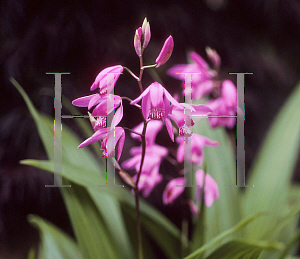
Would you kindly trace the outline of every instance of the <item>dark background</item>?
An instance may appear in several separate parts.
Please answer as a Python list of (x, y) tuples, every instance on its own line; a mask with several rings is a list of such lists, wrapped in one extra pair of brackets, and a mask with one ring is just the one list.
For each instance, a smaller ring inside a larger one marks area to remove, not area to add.
[[(44, 95), (44, 88), (54, 91), (53, 75), (46, 75), (45, 72), (71, 72), (71, 75), (63, 75), (62, 84), (63, 94), (72, 100), (81, 96), (90, 94), (89, 89), (99, 71), (109, 66), (120, 64), (128, 67), (137, 73), (139, 64), (133, 45), (134, 32), (142, 23), (146, 15), (150, 23), (152, 35), (151, 40), (145, 52), (145, 64), (153, 64), (165, 39), (171, 34), (174, 39), (174, 51), (169, 61), (157, 71), (165, 86), (172, 94), (182, 92), (181, 82), (167, 76), (165, 71), (177, 63), (187, 63), (186, 56), (188, 50), (194, 50), (208, 61), (204, 51), (206, 46), (216, 49), (222, 60), (220, 78), (236, 81), (235, 76), (229, 76), (228, 72), (252, 72), (254, 75), (246, 75), (245, 101), (246, 107), (245, 135), (246, 173), (274, 117), (300, 78), (300, 2), (295, 0), (254, 0), (235, 1), (225, 0), (172, 1), (48, 1), (2, 0), (0, 6), (0, 76), (1, 88), (0, 101), (2, 110), (0, 119), (0, 258), (25, 258), (28, 248), (38, 240), (38, 234), (26, 223), (26, 214), (35, 213), (52, 221), (70, 233), (72, 232), (59, 190), (52, 188), (45, 188), (44, 184), (53, 184), (53, 176), (34, 168), (19, 165), (18, 161), (25, 158), (47, 159), (33, 121), (20, 95), (8, 79), (13, 76), (22, 86), (40, 111), (54, 116), (53, 97)], [(164, 208), (161, 201), (162, 190), (167, 181), (164, 180), (150, 198), (152, 202), (178, 224), (183, 210), (179, 206)], [(116, 94), (135, 98), (138, 94), (137, 83), (125, 72), (120, 78), (115, 89)], [(135, 111), (125, 102), (125, 112), (122, 124), (132, 128), (140, 122), (140, 115), (133, 116)], [(127, 159), (131, 142), (127, 136), (122, 160)], [(148, 72), (144, 74), (144, 87), (153, 81)], [(294, 175), (294, 180), (300, 180), (299, 160)], [(158, 136), (160, 144), (172, 144), (163, 142), (165, 131)], [(74, 123), (68, 120), (67, 124), (75, 129)], [(168, 164), (162, 164), (163, 170), (168, 170)], [(63, 108), (62, 114), (70, 114)]]

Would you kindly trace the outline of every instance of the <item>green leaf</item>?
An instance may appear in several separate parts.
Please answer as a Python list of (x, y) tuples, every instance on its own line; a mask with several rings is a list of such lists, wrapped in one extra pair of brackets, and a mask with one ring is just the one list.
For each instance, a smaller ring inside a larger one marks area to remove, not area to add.
[(31, 248), (30, 249), (28, 253), (27, 258), (28, 259), (36, 259), (37, 258), (36, 255), (36, 251), (33, 247)]
[[(214, 201), (213, 205), (209, 208), (205, 208), (205, 228), (201, 230), (201, 231), (205, 231), (204, 235), (207, 241), (218, 235), (220, 233), (230, 228), (240, 220), (240, 208), (239, 199), (240, 191), (238, 187), (232, 187), (236, 182), (236, 170), (235, 163), (236, 159), (234, 154), (232, 146), (226, 133), (225, 129), (221, 128), (212, 129), (208, 123), (208, 119), (203, 118), (192, 127), (194, 132), (220, 142), (220, 145), (216, 147), (204, 147), (204, 162), (207, 166), (207, 173), (211, 175), (216, 181), (218, 183), (220, 196), (219, 200)], [(193, 241), (192, 249), (194, 250), (199, 245), (199, 241), (197, 241), (197, 235), (195, 235)], [(199, 230), (196, 232), (200, 233)]]
[(29, 215), (28, 220), (32, 225), (39, 229), (41, 240), (41, 250), (39, 256), (40, 259), (70, 259), (68, 258), (77, 259), (81, 259), (83, 258), (79, 249), (75, 241), (66, 234), (61, 230), (51, 223), (43, 219), (36, 215)]
[[(173, 258), (175, 259), (180, 257), (181, 250), (180, 239), (180, 233), (178, 229), (162, 214), (150, 205), (146, 204), (141, 198), (140, 203), (140, 210), (142, 230), (152, 236), (153, 239), (169, 258)], [(135, 220), (136, 220), (135, 208), (134, 204), (130, 204), (132, 205), (124, 207), (124, 211)]]
[[(289, 212), (277, 220), (274, 224), (276, 226), (275, 228), (271, 228), (267, 231), (263, 237), (265, 239), (272, 237), (272, 239), (276, 239), (276, 235), (280, 234), (281, 229), (294, 222), (298, 217), (297, 217), (300, 211), (300, 203), (297, 204), (296, 203), (293, 207), (289, 208)], [(290, 229), (290, 233), (292, 233), (297, 226), (298, 225), (292, 225), (293, 228)]]
[(90, 188), (89, 191), (90, 194), (102, 216), (106, 226), (108, 230), (114, 241), (118, 246), (119, 253), (123, 255), (123, 258), (134, 258), (132, 246), (130, 242), (129, 236), (127, 232), (120, 205), (116, 199), (110, 195), (98, 191), (94, 188)]
[(237, 240), (233, 240), (223, 245), (207, 257), (206, 259), (245, 259), (243, 258), (252, 259), (257, 259), (263, 250), (279, 250), (283, 249), (284, 245), (278, 242), (272, 241), (259, 241)]
[[(74, 134), (71, 131), (68, 127), (64, 125), (62, 129), (62, 156), (63, 162), (67, 162), (71, 164), (80, 168), (85, 168), (86, 171), (91, 171), (100, 173), (105, 174), (103, 169), (101, 170), (97, 162), (92, 158), (91, 154), (88, 149), (78, 149), (77, 147), (81, 142), (79, 138)], [(30, 112), (37, 126), (38, 130), (40, 136), (48, 156), (50, 160), (54, 160), (54, 136), (53, 119), (46, 115), (44, 115), (38, 112), (25, 92), (19, 84), (15, 80), (11, 78), (10, 80), (18, 90), (22, 96), (25, 101)]]
[(85, 259), (104, 258), (125, 258), (119, 253), (117, 244), (113, 242), (113, 240), (105, 225), (101, 215), (98, 211), (96, 206), (85, 188), (72, 183), (72, 188), (61, 188), (66, 205), (79, 246), (83, 254)]
[[(31, 101), (28, 96), (23, 89), (15, 79), (11, 78), (10, 77), (10, 82), (15, 86), (22, 96), (34, 120), (38, 130), (40, 136), (44, 145), (47, 155), (49, 159), (54, 159), (54, 146), (53, 142), (54, 140), (53, 119), (51, 124), (50, 125), (49, 121), (44, 121), (40, 120), (39, 115), (36, 109), (33, 105)], [(48, 141), (52, 139), (52, 142)]]
[(262, 213), (257, 213), (259, 214), (252, 215), (242, 220), (237, 224), (233, 227), (226, 231), (220, 234), (207, 243), (203, 246), (198, 249), (186, 257), (184, 258), (187, 259), (200, 258), (207, 250), (212, 249), (219, 244), (226, 238), (232, 235), (244, 227), (258, 218), (266, 214)]
[[(270, 211), (273, 216), (273, 220), (262, 218), (258, 220), (250, 227), (245, 228), (247, 232), (246, 236), (253, 239), (258, 239), (265, 235), (265, 233), (274, 227), (274, 221), (288, 213), (288, 210), (285, 210), (290, 188), (290, 180), (295, 164), (299, 147), (300, 135), (300, 122), (299, 118), (300, 104), (300, 83), (289, 98), (275, 120), (258, 155), (252, 170), (251, 176), (247, 184), (254, 184), (255, 188), (247, 188), (242, 203), (243, 204), (244, 216), (261, 211)], [(289, 226), (280, 234), (280, 240), (285, 241), (289, 238)], [(291, 222), (292, 226), (296, 222)]]
[(300, 228), (298, 228), (296, 232), (292, 235), (290, 239), (287, 243), (286, 247), (280, 254), (278, 258), (278, 259), (282, 259), (286, 258), (286, 257), (290, 251), (296, 244), (299, 240), (300, 234)]

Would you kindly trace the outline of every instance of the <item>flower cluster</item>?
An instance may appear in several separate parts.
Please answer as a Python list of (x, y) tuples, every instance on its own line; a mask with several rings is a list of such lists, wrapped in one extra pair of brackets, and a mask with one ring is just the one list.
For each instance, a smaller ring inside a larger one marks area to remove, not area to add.
[(191, 64), (182, 64), (176, 65), (168, 70), (167, 72), (170, 76), (184, 81), (184, 73), (193, 73), (193, 85), (192, 92), (193, 100), (198, 100), (204, 97), (211, 95), (215, 97), (215, 99), (209, 101), (206, 105), (215, 111), (208, 115), (210, 124), (213, 128), (223, 126), (230, 128), (234, 127), (236, 119), (235, 118), (237, 106), (237, 90), (233, 83), (229, 80), (222, 81), (218, 79), (218, 72), (221, 64), (221, 60), (217, 52), (208, 47), (206, 51), (208, 57), (212, 63), (214, 68), (212, 70), (203, 58), (195, 52), (191, 52), (189, 55), (192, 62)]
[[(222, 85), (222, 95), (218, 98), (209, 102), (205, 105), (201, 104), (195, 105), (179, 102), (159, 82), (153, 82), (144, 90), (142, 84), (143, 71), (148, 68), (157, 68), (165, 64), (171, 56), (174, 46), (173, 36), (169, 36), (165, 41), (162, 48), (153, 65), (143, 66), (143, 52), (148, 45), (151, 37), (150, 25), (146, 18), (143, 23), (135, 32), (133, 44), (140, 61), (140, 72), (138, 76), (126, 67), (119, 65), (108, 67), (100, 71), (90, 89), (91, 91), (98, 90), (96, 93), (76, 99), (72, 102), (74, 106), (85, 107), (93, 111), (89, 115), (95, 133), (77, 147), (82, 148), (92, 143), (100, 141), (104, 159), (116, 156), (117, 167), (122, 179), (133, 188), (135, 195), (141, 192), (144, 197), (148, 197), (156, 185), (162, 182), (166, 175), (160, 173), (161, 162), (166, 158), (176, 160), (178, 167), (185, 160), (199, 167), (194, 173), (197, 186), (195, 202), (190, 199), (186, 201), (191, 207), (192, 212), (197, 213), (197, 207), (195, 203), (198, 203), (201, 197), (201, 189), (205, 190), (203, 199), (209, 208), (215, 200), (219, 198), (218, 186), (214, 179), (203, 171), (202, 166), (204, 154), (203, 152), (204, 146), (216, 146), (220, 143), (212, 140), (191, 131), (194, 124), (193, 115), (206, 115), (210, 116), (222, 113), (234, 113), (236, 105), (236, 99), (235, 88), (230, 81), (224, 81)], [(210, 69), (208, 65), (199, 55), (194, 52), (190, 54), (193, 63), (188, 65), (178, 65), (172, 68), (167, 72), (182, 80), (182, 75), (175, 74), (175, 72), (201, 72), (193, 77), (193, 97), (198, 99), (212, 92), (216, 83), (215, 77), (220, 64), (220, 58), (215, 51), (208, 49), (207, 53), (214, 65), (216, 70)], [(141, 92), (134, 100), (111, 93), (124, 69), (136, 79)], [(129, 100), (131, 105), (135, 106), (141, 110), (142, 122), (137, 126), (131, 129), (118, 126), (123, 117), (123, 100)], [(184, 191), (184, 177), (180, 176), (169, 181), (163, 193), (162, 201), (165, 205), (170, 204)], [(178, 144), (177, 157), (172, 157), (168, 148), (155, 143), (156, 136), (165, 124), (170, 140)], [(132, 138), (136, 139), (141, 142), (140, 146), (131, 148), (130, 153), (132, 157), (123, 162), (121, 166), (118, 164), (122, 151), (125, 139), (125, 130), (130, 130)], [(213, 127), (222, 125), (229, 127), (233, 125), (233, 121), (222, 123), (211, 116), (211, 123)], [(134, 169), (133, 177), (123, 170)], [(191, 149), (185, 149), (186, 142), (191, 143)], [(116, 155), (115, 147), (118, 151)]]

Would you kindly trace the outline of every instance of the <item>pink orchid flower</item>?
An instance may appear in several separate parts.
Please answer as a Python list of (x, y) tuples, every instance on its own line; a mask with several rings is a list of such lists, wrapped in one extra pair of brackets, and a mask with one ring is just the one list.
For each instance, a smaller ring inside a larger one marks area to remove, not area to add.
[(192, 135), (192, 131), (191, 128), (194, 124), (194, 122), (191, 117), (186, 114), (185, 109), (189, 109), (191, 111), (191, 115), (204, 115), (209, 113), (213, 111), (206, 105), (191, 105), (184, 103), (179, 103), (183, 106), (181, 107), (176, 107), (173, 105), (171, 105), (171, 113), (167, 116), (176, 123), (178, 127), (180, 136), (188, 136), (188, 137)]
[[(148, 146), (146, 144), (146, 148), (144, 161), (142, 169), (143, 172), (147, 172), (149, 173), (156, 165), (160, 165), (161, 162), (164, 156), (165, 157), (168, 153), (168, 149), (162, 146), (156, 144), (152, 144), (154, 145)], [(141, 146), (139, 147), (135, 147), (131, 148), (130, 153), (133, 157), (127, 160), (122, 163), (122, 167), (126, 169), (135, 168), (137, 174), (139, 172), (140, 168), (141, 161), (142, 155), (142, 148)]]
[(222, 84), (221, 95), (222, 96), (214, 100), (208, 102), (207, 105), (208, 106), (214, 110), (214, 112), (209, 115), (209, 120), (211, 127), (216, 128), (214, 127), (224, 126), (228, 128), (233, 128), (236, 122), (236, 118), (235, 118), (237, 107), (237, 90), (233, 83), (229, 80), (225, 80)]
[(200, 188), (197, 188), (196, 199), (197, 203), (200, 199), (201, 195), (201, 188), (203, 188), (203, 181), (204, 183), (204, 200), (205, 204), (207, 207), (211, 207), (214, 201), (214, 200), (219, 199), (219, 190), (218, 186), (216, 182), (210, 175), (206, 173), (201, 169), (200, 169), (195, 172), (196, 183), (198, 185), (200, 185)]
[[(154, 166), (151, 171), (147, 172), (143, 171), (142, 170), (139, 181), (138, 186), (139, 191), (142, 191), (142, 195), (145, 197), (148, 197), (151, 193), (155, 186), (161, 182), (162, 180), (162, 176), (163, 175), (159, 174), (159, 164), (155, 166)], [(137, 176), (136, 174), (133, 178), (134, 182), (135, 180), (136, 182)]]
[(208, 65), (204, 59), (195, 52), (191, 52), (190, 55), (192, 62), (191, 64), (182, 64), (176, 65), (171, 68), (167, 71), (167, 74), (173, 77), (182, 80), (184, 83), (185, 77), (185, 73), (194, 73), (192, 76), (192, 93), (193, 99), (199, 99), (204, 96), (210, 93), (213, 89), (213, 84), (212, 79), (216, 73), (210, 70)]
[(184, 177), (181, 177), (173, 179), (166, 185), (164, 192), (163, 193), (163, 202), (165, 205), (170, 204), (172, 204), (175, 199), (179, 197), (179, 196), (184, 190)]
[(101, 150), (103, 150), (103, 158), (106, 158), (113, 157), (115, 153), (115, 147), (118, 142), (118, 152), (117, 161), (119, 160), (121, 155), (124, 144), (125, 138), (125, 133), (123, 128), (119, 127), (115, 127), (115, 129), (107, 128), (102, 128), (97, 130), (91, 137), (87, 139), (78, 146), (78, 148), (82, 148), (93, 143), (97, 142), (102, 140), (101, 146)]
[(220, 142), (211, 140), (210, 139), (201, 135), (195, 133), (190, 137), (191, 139), (192, 147), (190, 151), (192, 153), (185, 154), (185, 150), (184, 148), (185, 144), (184, 137), (177, 137), (176, 140), (179, 144), (179, 146), (177, 152), (177, 162), (181, 162), (185, 159), (187, 161), (200, 166), (202, 165), (204, 154), (203, 155), (203, 150), (204, 146), (218, 146)]
[[(100, 71), (90, 89), (91, 91), (97, 89), (95, 88), (99, 88), (99, 91), (100, 95), (103, 95), (111, 92), (114, 87), (116, 82), (123, 71), (123, 67), (121, 65), (117, 65), (115, 66), (110, 67), (103, 69), (105, 70)], [(113, 74), (111, 75), (107, 76), (109, 75), (107, 74)]]
[[(149, 147), (146, 146), (146, 150), (142, 169), (140, 179), (138, 185), (138, 189), (143, 191), (143, 196), (146, 197), (151, 193), (153, 189), (162, 179), (162, 177), (159, 173), (159, 169), (162, 158), (167, 155), (168, 151), (167, 148), (155, 144)], [(122, 163), (122, 167), (126, 169), (134, 168), (137, 174), (140, 169), (141, 160), (142, 156), (142, 147), (133, 147), (129, 152), (134, 156), (127, 160)], [(136, 181), (137, 175), (132, 178)]]
[[(162, 177), (159, 173), (160, 164), (162, 160), (168, 153), (168, 149), (162, 146), (155, 144), (155, 139), (157, 134), (162, 126), (162, 121), (149, 121), (146, 131), (146, 145), (145, 156), (140, 178), (138, 185), (139, 190), (143, 191), (143, 196), (146, 197), (151, 193), (153, 189), (157, 184), (161, 182)], [(133, 157), (127, 160), (122, 163), (122, 167), (126, 169), (134, 168), (137, 174), (139, 172), (141, 163), (142, 153), (142, 146), (131, 148), (130, 152)], [(141, 133), (143, 128), (143, 123), (142, 123), (132, 129), (136, 132)], [(131, 137), (141, 140), (137, 134), (131, 133)], [(137, 175), (132, 178), (136, 180)]]
[[(204, 202), (207, 207), (211, 207), (215, 199), (219, 199), (219, 191), (218, 186), (216, 182), (209, 174), (205, 174), (203, 170), (200, 169), (195, 172), (196, 184), (200, 187), (197, 187), (196, 198), (196, 202), (199, 202), (201, 195), (201, 190), (203, 187), (203, 181), (204, 183)], [(175, 199), (176, 199), (183, 193), (184, 189), (184, 177), (180, 177), (171, 180), (166, 186), (163, 195), (163, 202), (165, 205), (173, 203)], [(198, 209), (195, 203), (189, 200), (188, 202), (194, 215), (198, 215)], [(205, 178), (205, 183), (204, 181)]]
[(192, 214), (196, 217), (198, 217), (199, 213), (199, 211), (198, 207), (193, 201), (189, 199), (187, 202), (190, 207)]
[[(72, 104), (79, 107), (88, 107), (89, 111), (93, 106), (97, 105), (93, 111), (92, 114), (95, 116), (107, 116), (107, 114), (111, 113), (115, 107), (118, 107), (121, 103), (121, 97), (117, 95), (108, 94), (104, 95), (96, 94), (92, 94), (92, 95), (81, 97), (76, 99), (72, 101)], [(107, 107), (109, 107), (108, 111)]]
[(173, 142), (174, 141), (173, 128), (172, 124), (168, 116), (171, 111), (170, 101), (175, 107), (182, 107), (170, 94), (162, 85), (157, 82), (154, 82), (137, 98), (131, 102), (132, 105), (138, 103), (142, 98), (142, 110), (144, 117), (146, 120), (149, 118), (153, 120), (161, 120), (165, 121), (167, 128), (169, 134)]
[(157, 58), (156, 61), (157, 66), (155, 67), (158, 67), (166, 63), (170, 57), (172, 53), (174, 46), (173, 36), (169, 36), (166, 40), (162, 48), (160, 53)]
[[(156, 136), (161, 129), (163, 124), (163, 122), (158, 120), (150, 120), (147, 125), (145, 137), (146, 139), (146, 146), (150, 146), (154, 144)], [(134, 131), (138, 133), (142, 134), (144, 124), (143, 122), (141, 123), (132, 129)], [(138, 135), (134, 133), (131, 133), (131, 137), (140, 141), (141, 141), (141, 137)]]
[(115, 147), (118, 142), (118, 152), (117, 161), (119, 160), (121, 155), (124, 144), (125, 138), (125, 133), (123, 127), (116, 127), (122, 119), (123, 115), (123, 107), (121, 102), (120, 106), (117, 110), (112, 120), (111, 127), (106, 127), (106, 117), (100, 116), (94, 121), (93, 126), (95, 133), (91, 137), (87, 139), (78, 146), (78, 148), (82, 148), (95, 142), (102, 141), (101, 148), (103, 151), (103, 157), (106, 158), (112, 157), (115, 153)]

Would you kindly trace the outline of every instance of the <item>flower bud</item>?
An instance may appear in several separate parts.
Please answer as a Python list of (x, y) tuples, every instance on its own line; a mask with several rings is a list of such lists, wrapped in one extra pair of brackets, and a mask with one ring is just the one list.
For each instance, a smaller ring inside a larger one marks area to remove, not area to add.
[(150, 25), (148, 21), (147, 23), (147, 18), (145, 18), (142, 26), (142, 33), (144, 41), (143, 42), (143, 48), (146, 48), (150, 40), (151, 36)]
[(169, 36), (166, 40), (163, 46), (161, 51), (156, 60), (157, 67), (161, 66), (161, 65), (165, 64), (170, 57), (172, 53), (174, 46), (173, 36)]
[(211, 49), (210, 47), (206, 47), (205, 49), (208, 57), (211, 61), (213, 64), (215, 68), (219, 68), (220, 66), (221, 61), (220, 57), (216, 51), (216, 50)]
[(136, 30), (134, 38), (134, 47), (136, 52), (138, 56), (141, 56), (142, 55), (141, 50), (141, 44), (142, 32), (142, 28), (140, 27)]
[(142, 25), (142, 33), (144, 36), (145, 32), (145, 29), (148, 22), (146, 16), (145, 18)]

